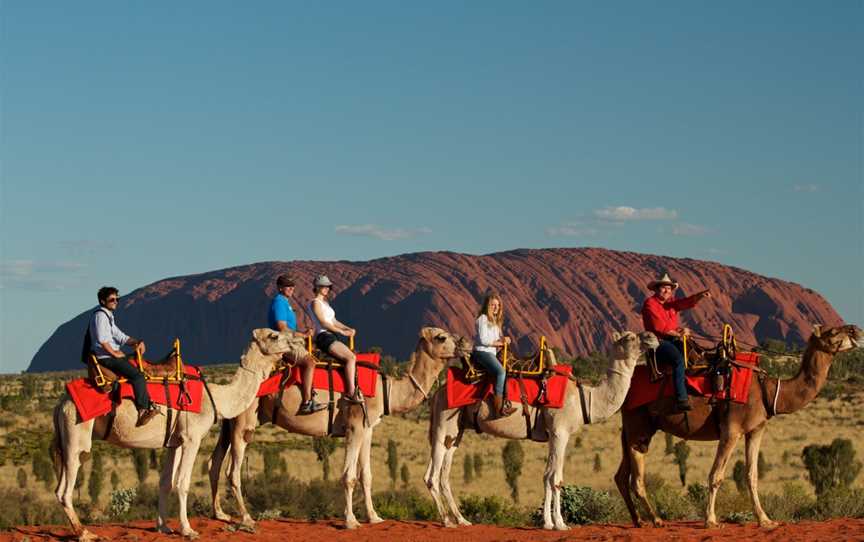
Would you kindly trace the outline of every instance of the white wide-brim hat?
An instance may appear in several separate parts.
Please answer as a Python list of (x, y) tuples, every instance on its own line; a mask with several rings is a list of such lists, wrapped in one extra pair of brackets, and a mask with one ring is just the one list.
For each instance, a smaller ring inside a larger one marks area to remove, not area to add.
[(655, 290), (661, 286), (666, 285), (672, 286), (673, 290), (678, 288), (679, 284), (671, 279), (668, 272), (663, 274), (663, 276), (659, 279), (651, 282), (646, 286), (650, 290)]
[(313, 283), (313, 287), (331, 287), (334, 285), (327, 276), (322, 274), (317, 277), (316, 278)]

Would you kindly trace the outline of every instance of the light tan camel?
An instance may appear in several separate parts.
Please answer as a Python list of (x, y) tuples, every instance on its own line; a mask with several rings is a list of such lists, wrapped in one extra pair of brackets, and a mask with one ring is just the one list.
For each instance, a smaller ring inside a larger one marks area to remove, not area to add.
[[(659, 344), (652, 333), (637, 334), (629, 332), (613, 334), (612, 360), (605, 377), (597, 387), (582, 386), (582, 399), (578, 383), (571, 381), (567, 383), (563, 408), (541, 408), (540, 412), (548, 432), (549, 444), (544, 483), (545, 489), (543, 511), (544, 529), (568, 530), (561, 513), (560, 497), (566, 448), (570, 435), (577, 432), (586, 423), (595, 423), (611, 417), (621, 406), (626, 396), (635, 366), (642, 352)], [(522, 411), (523, 405), (513, 402), (516, 412), (505, 418), (490, 419), (490, 408), (485, 402), (467, 407), (447, 409), (446, 388), (440, 388), (432, 399), (430, 429), (431, 458), (424, 477), (445, 526), (470, 525), (460, 512), (451, 490), (449, 477), (454, 455), (460, 439), (460, 410), (463, 423), (473, 424), (475, 418), (482, 432), (507, 439), (527, 439), (526, 423)], [(528, 406), (530, 416), (534, 417), (536, 409)], [(588, 413), (583, 412), (582, 403), (583, 399)], [(550, 356), (553, 365), (555, 356)]]
[[(213, 402), (205, 393), (200, 413), (183, 412), (176, 416), (163, 469), (160, 477), (157, 531), (164, 533), (172, 533), (166, 524), (167, 497), (172, 489), (178, 492), (181, 534), (187, 537), (198, 537), (188, 522), (186, 503), (194, 461), (202, 439), (214, 424), (216, 417), (231, 418), (243, 412), (253, 400), (257, 391), (283, 353), (303, 345), (302, 338), (295, 339), (292, 334), (275, 332), (269, 329), (257, 329), (252, 333), (253, 339), (241, 358), (240, 366), (229, 384), (224, 385), (208, 384)], [(64, 509), (74, 532), (82, 540), (92, 540), (98, 537), (83, 527), (73, 507), (73, 492), (80, 465), (90, 452), (93, 438), (102, 438), (108, 428), (108, 414), (81, 423), (75, 406), (68, 394), (63, 396), (53, 412), (54, 431), (52, 450), (59, 481), (55, 494)], [(117, 408), (110, 433), (105, 440), (117, 446), (129, 448), (161, 448), (165, 439), (167, 416), (160, 416), (141, 427), (136, 427), (137, 413), (132, 400), (124, 400)]]
[(654, 526), (661, 526), (662, 522), (648, 500), (644, 482), (645, 456), (654, 433), (659, 430), (687, 440), (719, 441), (715, 459), (708, 478), (709, 493), (706, 510), (705, 527), (716, 527), (715, 502), (727, 463), (740, 437), (744, 434), (748, 486), (754, 513), (761, 527), (772, 528), (778, 525), (769, 518), (761, 506), (758, 495), (758, 458), (760, 445), (769, 418), (775, 414), (784, 414), (798, 411), (815, 398), (826, 381), (829, 369), (835, 355), (858, 346), (863, 333), (855, 326), (848, 325), (822, 331), (817, 327), (808, 342), (798, 374), (794, 378), (785, 380), (765, 378), (764, 388), (754, 374), (747, 403), (719, 402), (712, 406), (706, 397), (691, 397), (692, 410), (686, 414), (668, 414), (671, 403), (663, 401), (623, 412), (622, 440), (623, 454), (615, 479), (635, 526), (640, 527), (641, 521), (630, 494), (631, 488), (650, 513)]
[[(383, 521), (373, 507), (372, 496), (371, 447), (374, 427), (380, 422), (384, 411), (384, 394), (382, 379), (378, 378), (375, 397), (366, 397), (368, 423), (364, 423), (362, 408), (358, 405), (349, 406), (343, 401), (337, 402), (336, 425), (344, 424), (346, 445), (342, 478), (345, 494), (345, 515), (347, 528), (352, 529), (360, 526), (353, 512), (353, 491), (357, 481), (358, 459), (367, 513), (370, 524)], [(279, 394), (273, 393), (254, 403), (234, 420), (224, 420), (219, 440), (211, 458), (210, 475), (214, 518), (230, 521), (231, 517), (222, 510), (220, 502), (219, 480), (223, 459), (230, 448), (231, 454), (229, 476), (244, 526), (253, 527), (254, 521), (247, 511), (242, 494), (240, 470), (247, 445), (251, 441), (254, 430), (259, 423), (271, 423)], [(463, 340), (439, 328), (427, 327), (420, 331), (418, 343), (404, 378), (388, 379), (390, 412), (395, 413), (406, 412), (420, 405), (448, 360), (460, 354), (466, 346)], [(275, 424), (291, 432), (313, 436), (325, 436), (328, 429), (328, 413), (326, 409), (310, 415), (296, 415), (301, 399), (299, 387), (293, 386), (284, 390), (277, 414)]]

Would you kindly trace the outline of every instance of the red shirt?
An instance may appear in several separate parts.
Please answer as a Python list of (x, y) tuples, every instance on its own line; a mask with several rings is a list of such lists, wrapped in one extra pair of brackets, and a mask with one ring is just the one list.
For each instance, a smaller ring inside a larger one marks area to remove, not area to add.
[(671, 300), (665, 303), (661, 302), (657, 296), (653, 295), (644, 302), (641, 313), (645, 330), (655, 333), (661, 339), (670, 332), (679, 327), (678, 318), (678, 312), (692, 308), (697, 304), (698, 300), (697, 296), (693, 296)]

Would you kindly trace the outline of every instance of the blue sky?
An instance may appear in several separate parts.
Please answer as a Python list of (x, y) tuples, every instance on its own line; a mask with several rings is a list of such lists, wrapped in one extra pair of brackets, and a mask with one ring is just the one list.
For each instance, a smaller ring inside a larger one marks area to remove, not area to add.
[(593, 246), (718, 261), (809, 286), (823, 294), (849, 322), (864, 322), (864, 273), (862, 159), (862, 2), (455, 2), (182, 2), (2, 2), (0, 11), (0, 372), (20, 372), (57, 326), (93, 305), (98, 286), (112, 283), (126, 293), (160, 279), (260, 261), (304, 259), (364, 260), (414, 251), (443, 250), (482, 254), (518, 248)]

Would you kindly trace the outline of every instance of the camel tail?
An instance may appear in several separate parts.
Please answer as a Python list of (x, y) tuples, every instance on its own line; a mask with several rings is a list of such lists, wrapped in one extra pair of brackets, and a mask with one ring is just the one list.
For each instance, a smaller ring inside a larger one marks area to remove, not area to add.
[(62, 466), (62, 456), (63, 452), (62, 447), (62, 441), (60, 433), (61, 429), (58, 419), (59, 415), (57, 406), (53, 412), (52, 417), (54, 432), (49, 449), (51, 454), (57, 480), (61, 480)]

